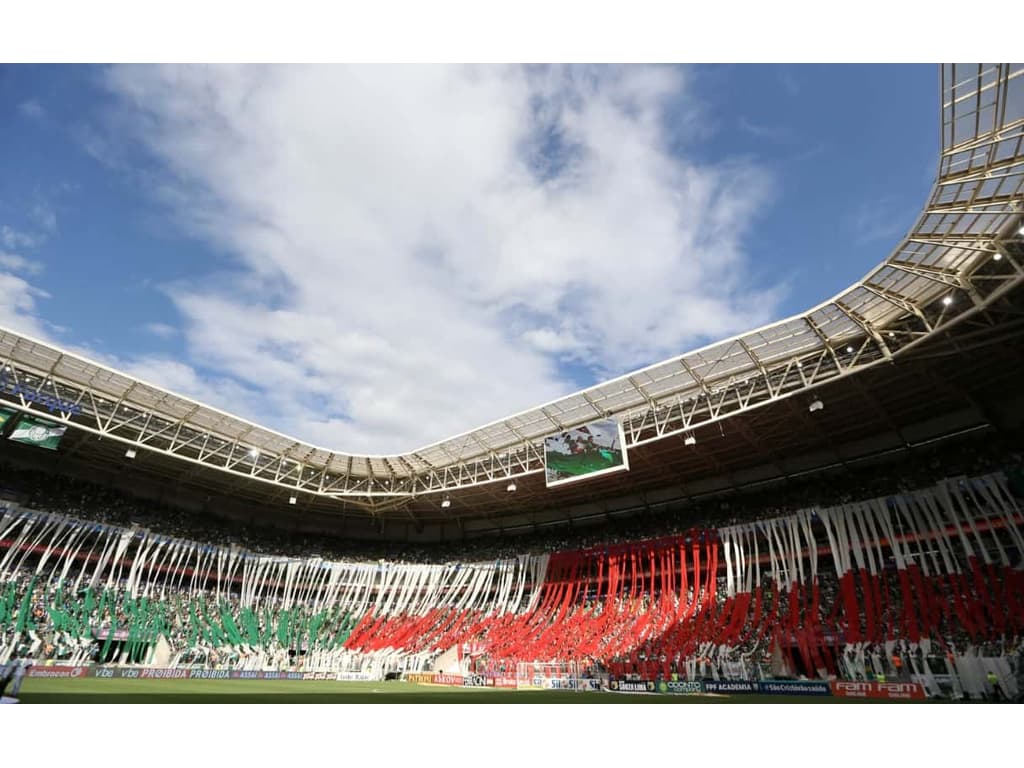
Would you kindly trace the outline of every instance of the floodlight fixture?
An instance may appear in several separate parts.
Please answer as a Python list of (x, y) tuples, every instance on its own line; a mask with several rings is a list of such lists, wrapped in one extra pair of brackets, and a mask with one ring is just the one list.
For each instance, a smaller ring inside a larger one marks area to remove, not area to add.
[(507, 492), (514, 492), (517, 490), (517, 486), (515, 482), (513, 481), (508, 484), (507, 489), (506, 487)]
[(450, 498), (446, 495), (442, 500), (440, 506), (445, 509), (450, 507), (451, 503)]
[(809, 412), (814, 412), (818, 411), (823, 410), (824, 406), (823, 402), (819, 399), (816, 399), (810, 403), (809, 408)]
[(251, 448), (248, 452), (249, 456), (254, 459), (258, 458), (259, 454), (259, 450), (255, 448)]
[(134, 459), (137, 455), (136, 449), (130, 448), (125, 451), (125, 457), (129, 459)]
[(1002, 253), (997, 251), (993, 256), (993, 260), (996, 261), (1000, 261), (1002, 258)]
[(684, 440), (684, 445), (691, 446), (696, 445), (696, 438), (692, 435), (687, 435)]
[(289, 505), (296, 505), (297, 503), (297, 497), (293, 495), (291, 496), (290, 496), (288, 501)]
[(943, 297), (942, 301), (943, 305), (948, 306), (952, 304), (953, 300), (951, 296), (948, 295)]

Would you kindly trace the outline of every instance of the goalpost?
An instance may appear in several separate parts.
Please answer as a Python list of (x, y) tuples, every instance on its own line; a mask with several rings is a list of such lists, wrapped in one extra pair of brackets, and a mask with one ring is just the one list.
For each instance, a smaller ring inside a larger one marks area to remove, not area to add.
[(517, 664), (516, 679), (517, 690), (581, 690), (579, 683), (579, 664), (575, 661), (563, 661), (559, 662), (521, 662)]

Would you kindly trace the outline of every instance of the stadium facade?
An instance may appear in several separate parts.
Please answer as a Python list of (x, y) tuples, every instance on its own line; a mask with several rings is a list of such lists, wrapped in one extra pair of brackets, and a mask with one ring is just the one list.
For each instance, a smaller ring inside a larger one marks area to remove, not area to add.
[[(368, 681), (401, 671), (413, 682), (524, 688), (603, 686), (619, 692), (750, 693), (850, 696), (1016, 697), (1024, 687), (1024, 461), (1013, 446), (1021, 431), (1024, 293), (1024, 65), (947, 65), (941, 70), (941, 152), (937, 183), (919, 220), (884, 262), (847, 291), (797, 316), (652, 366), (412, 453), (387, 457), (357, 457), (307, 445), (24, 336), (0, 331), (2, 456), (31, 503), (0, 502), (0, 661), (34, 659), (38, 676), (247, 677), (294, 675)], [(351, 539), (452, 540), (468, 548), (454, 562), (410, 563), (258, 553), (237, 545), (163, 533), (111, 520), (146, 494), (213, 515), (248, 509), (247, 521), (340, 531)], [(711, 507), (712, 519), (684, 519), (682, 531), (473, 561), (472, 538), (669, 509), (745, 488), (759, 489), (751, 504)], [(772, 508), (770, 485), (789, 487), (803, 475), (815, 479), (815, 498), (803, 507)], [(829, 488), (830, 469), (860, 466), (878, 468), (875, 486)], [(888, 473), (883, 464), (929, 445), (947, 453), (923, 455), (933, 479), (919, 483), (907, 461)], [(970, 434), (985, 436), (985, 450), (956, 442)], [(88, 475), (92, 490), (67, 478)]]
[[(782, 480), (833, 465), (847, 465), (956, 433), (1014, 425), (1020, 414), (1021, 285), (1024, 272), (1024, 65), (943, 65), (940, 74), (941, 149), (935, 186), (920, 216), (887, 258), (855, 285), (804, 313), (679, 356), (412, 452), (391, 456), (357, 456), (308, 444), (12, 331), (0, 330), (0, 402), (12, 411), (68, 429), (58, 455), (33, 459), (164, 498), (172, 496), (230, 517), (234, 513), (311, 530), (335, 530), (352, 537), (436, 541), (529, 530), (570, 519), (579, 523), (668, 506), (720, 491)], [(621, 424), (630, 470), (552, 489), (544, 483), (544, 438), (608, 418)]]

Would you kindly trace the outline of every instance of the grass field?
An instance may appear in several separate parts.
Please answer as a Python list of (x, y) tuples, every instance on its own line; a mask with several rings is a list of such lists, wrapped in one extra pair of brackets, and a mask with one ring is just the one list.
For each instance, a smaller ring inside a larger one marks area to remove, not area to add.
[(732, 695), (697, 696), (624, 694), (600, 692), (577, 693), (565, 691), (521, 691), (494, 689), (429, 686), (397, 681), (389, 682), (294, 681), (155, 679), (78, 679), (26, 678), (19, 696), (24, 703), (288, 703), (398, 704), (413, 703), (436, 704), (490, 704), (629, 704), (792, 703), (816, 704), (835, 703), (863, 703), (864, 700), (798, 696)]

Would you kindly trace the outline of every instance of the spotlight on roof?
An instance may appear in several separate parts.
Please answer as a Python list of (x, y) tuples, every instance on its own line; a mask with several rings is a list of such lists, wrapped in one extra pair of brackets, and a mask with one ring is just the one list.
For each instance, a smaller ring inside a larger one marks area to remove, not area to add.
[(441, 504), (440, 503), (441, 508), (448, 508), (451, 506), (451, 502), (448, 496), (446, 496), (442, 499)]
[(290, 496), (288, 501), (289, 505), (296, 505), (297, 503), (297, 497), (293, 495), (291, 496)]
[(995, 261), (1000, 261), (1002, 258), (1002, 253), (1000, 252), (996, 252), (993, 257), (994, 262)]
[(129, 459), (134, 459), (137, 455), (136, 449), (130, 448), (125, 451), (125, 457)]
[(691, 446), (696, 445), (696, 438), (692, 435), (688, 435), (684, 440), (684, 445)]
[(846, 352), (851, 355), (854, 351), (853, 345), (849, 345), (846, 348)]
[(809, 412), (814, 412), (818, 411), (823, 410), (824, 406), (823, 402), (819, 399), (816, 399), (809, 404)]
[(254, 448), (251, 448), (248, 452), (249, 456), (254, 459), (258, 457), (259, 453), (258, 449)]
[(508, 484), (507, 489), (506, 487), (507, 492), (514, 492), (517, 490), (517, 486), (515, 482), (513, 481)]
[(943, 305), (948, 306), (952, 304), (953, 300), (951, 296), (947, 295), (948, 296), (943, 297), (942, 301)]
[(888, 334), (888, 338), (893, 339), (891, 338), (895, 338), (895, 334), (893, 331), (889, 331)]

